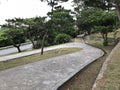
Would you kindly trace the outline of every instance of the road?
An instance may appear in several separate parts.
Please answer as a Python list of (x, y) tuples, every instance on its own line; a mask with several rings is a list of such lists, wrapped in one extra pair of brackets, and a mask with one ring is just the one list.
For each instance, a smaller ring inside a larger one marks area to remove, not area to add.
[[(49, 47), (47, 48), (49, 49), (53, 48), (51, 49), (73, 47), (81, 48), (84, 49), (78, 52), (73, 53), (60, 56), (51, 58), (44, 60), (28, 64), (13, 68), (2, 71), (0, 71), (0, 90), (57, 90), (58, 87), (62, 85), (62, 84), (68, 80), (87, 65), (94, 61), (98, 58), (102, 56), (105, 53), (101, 50), (82, 43), (67, 43), (69, 44), (65, 44)], [(33, 52), (36, 53), (36, 52), (37, 51)], [(30, 52), (25, 52), (28, 53)]]
[[(13, 47), (9, 48), (1, 50), (0, 51), (0, 56), (6, 55), (18, 52), (17, 48)], [(32, 48), (32, 44), (26, 44), (28, 45), (23, 45), (19, 48), (23, 51), (24, 50), (31, 49)]]

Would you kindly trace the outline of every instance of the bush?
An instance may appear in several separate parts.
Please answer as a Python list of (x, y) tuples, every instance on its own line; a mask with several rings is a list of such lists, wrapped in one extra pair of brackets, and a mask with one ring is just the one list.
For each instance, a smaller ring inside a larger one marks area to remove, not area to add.
[(78, 34), (78, 30), (73, 28), (71, 28), (71, 29), (66, 31), (65, 33), (69, 35), (73, 38), (75, 38)]
[(58, 44), (69, 42), (71, 39), (71, 37), (69, 35), (65, 34), (58, 34), (55, 39), (55, 43)]
[[(35, 44), (35, 48), (33, 49), (37, 49), (41, 48), (42, 42), (42, 40), (37, 40)], [(47, 39), (46, 41), (45, 39), (44, 46), (49, 46)]]
[(105, 46), (108, 46), (108, 41), (103, 41), (103, 45)]
[(0, 39), (0, 47), (3, 47), (12, 45), (12, 43), (10, 39)]

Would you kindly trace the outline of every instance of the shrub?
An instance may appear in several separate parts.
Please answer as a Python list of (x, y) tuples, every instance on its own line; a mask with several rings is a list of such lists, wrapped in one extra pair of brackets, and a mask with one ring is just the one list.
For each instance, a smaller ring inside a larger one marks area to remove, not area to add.
[(71, 39), (71, 37), (69, 35), (65, 34), (58, 34), (55, 39), (55, 43), (58, 44), (69, 42)]
[(108, 41), (103, 41), (103, 45), (105, 46), (108, 46)]
[(73, 29), (68, 30), (66, 34), (70, 35), (73, 39), (74, 38), (78, 35), (78, 30), (73, 28)]
[(10, 39), (0, 39), (0, 47), (3, 47), (12, 45), (12, 43)]
[[(37, 49), (41, 48), (42, 42), (42, 40), (37, 40), (35, 44), (35, 48), (33, 49)], [(44, 46), (49, 46), (47, 39), (46, 41), (45, 39)]]

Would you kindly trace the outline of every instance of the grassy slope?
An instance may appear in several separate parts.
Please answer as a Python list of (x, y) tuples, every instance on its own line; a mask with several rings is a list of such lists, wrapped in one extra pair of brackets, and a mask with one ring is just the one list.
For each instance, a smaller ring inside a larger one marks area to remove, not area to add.
[(43, 55), (37, 54), (32, 55), (24, 57), (19, 58), (12, 60), (0, 62), (0, 70), (2, 70), (14, 67), (26, 64), (30, 63), (35, 62), (46, 59), (53, 57), (62, 55), (71, 53), (76, 52), (82, 50), (79, 48), (62, 48), (60, 49), (50, 50), (46, 52), (45, 51)]
[(98, 90), (120, 90), (120, 43), (119, 45), (115, 51), (112, 55), (109, 62), (108, 61), (108, 65), (106, 71), (104, 73), (103, 77), (99, 82), (98, 86)]

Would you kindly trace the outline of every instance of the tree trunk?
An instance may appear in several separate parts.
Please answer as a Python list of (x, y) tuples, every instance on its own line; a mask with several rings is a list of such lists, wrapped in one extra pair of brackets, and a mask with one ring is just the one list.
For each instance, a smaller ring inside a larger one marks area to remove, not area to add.
[(51, 10), (52, 14), (53, 16), (54, 7), (53, 5)]
[(120, 8), (119, 4), (116, 4), (116, 11), (120, 22)]
[(104, 36), (103, 41), (104, 39), (103, 44), (104, 46), (108, 46), (108, 40), (107, 33), (103, 34)]
[(20, 45), (21, 47), (21, 44), (17, 44), (13, 43), (13, 46), (17, 48), (18, 52), (21, 52)]
[(34, 49), (36, 48), (34, 41), (31, 39), (30, 40), (32, 44)]
[(47, 31), (44, 36), (43, 36), (41, 48), (41, 55), (43, 55), (44, 44), (47, 33)]
[(21, 53), (20, 45), (18, 45), (14, 44), (14, 47), (16, 47), (19, 53), (20, 51)]
[(20, 46), (15, 47), (18, 49), (18, 52), (21, 52)]
[(32, 44), (34, 49), (35, 49), (35, 45), (34, 40), (33, 41), (30, 33), (31, 32), (28, 32), (29, 40), (30, 40)]
[(104, 46), (108, 46), (108, 33), (101, 33), (103, 40), (103, 44)]

